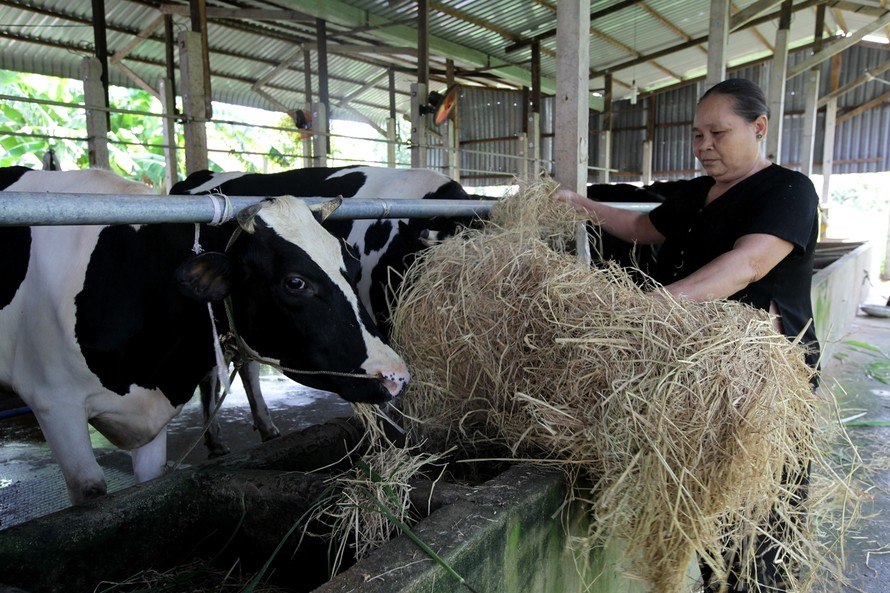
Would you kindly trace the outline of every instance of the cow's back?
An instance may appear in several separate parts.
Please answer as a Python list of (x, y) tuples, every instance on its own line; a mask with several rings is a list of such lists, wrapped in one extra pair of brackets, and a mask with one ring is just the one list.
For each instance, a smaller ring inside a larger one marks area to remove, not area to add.
[[(75, 298), (83, 286), (87, 267), (103, 226), (0, 227), (0, 247), (5, 255), (0, 261), (0, 337), (0, 383), (18, 393), (22, 381), (52, 383), (74, 364), (82, 363), (74, 334)], [(109, 171), (94, 169), (61, 172), (32, 170), (22, 167), (0, 168), (0, 187), (3, 191), (71, 193), (149, 194), (153, 191), (146, 185), (124, 179)], [(59, 375), (50, 371), (59, 368)]]

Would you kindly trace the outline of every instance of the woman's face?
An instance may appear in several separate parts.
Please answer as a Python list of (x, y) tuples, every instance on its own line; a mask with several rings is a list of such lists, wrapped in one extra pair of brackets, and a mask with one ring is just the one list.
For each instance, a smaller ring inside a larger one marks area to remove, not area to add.
[(726, 95), (716, 94), (705, 98), (697, 107), (693, 125), (693, 148), (695, 157), (700, 161), (708, 175), (723, 183), (737, 181), (746, 177), (760, 168), (763, 158), (760, 151), (760, 142), (756, 134), (766, 134), (767, 118), (762, 115), (753, 122), (748, 122), (733, 111), (733, 98)]

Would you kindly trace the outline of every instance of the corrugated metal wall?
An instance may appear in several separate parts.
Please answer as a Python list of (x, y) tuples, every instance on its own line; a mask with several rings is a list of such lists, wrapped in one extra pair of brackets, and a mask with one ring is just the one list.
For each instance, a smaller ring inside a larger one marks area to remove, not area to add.
[[(614, 182), (633, 182), (642, 179), (642, 150), (649, 108), (654, 110), (653, 173), (654, 179), (675, 179), (697, 174), (697, 163), (692, 153), (691, 128), (696, 104), (704, 89), (703, 82), (698, 82), (656, 94), (653, 101), (640, 100), (635, 106), (624, 100), (613, 103), (610, 180)], [(502, 173), (506, 176), (515, 170), (516, 160), (502, 155), (516, 155), (516, 141), (489, 140), (517, 135), (522, 130), (520, 92), (466, 89), (462, 97), (460, 126), (462, 142), (470, 141), (460, 162), (466, 171), (466, 185), (487, 185), (506, 178), (499, 175), (480, 175), (480, 171)], [(885, 100), (861, 113), (844, 120), (844, 112), (878, 98), (890, 90), (889, 82), (871, 81), (841, 96), (838, 103), (839, 122), (835, 132), (833, 173), (846, 173), (890, 171), (890, 103)], [(799, 75), (786, 81), (781, 151), (781, 162), (789, 167), (799, 168), (802, 158), (806, 76)], [(840, 86), (847, 84), (889, 60), (890, 49), (858, 45), (842, 52)], [(602, 180), (602, 174), (595, 169), (599, 163), (602, 113), (591, 113), (590, 122), (589, 160), (591, 182)], [(553, 117), (551, 99), (542, 106), (543, 157), (548, 160), (547, 170), (551, 172)], [(730, 70), (729, 76), (750, 79), (767, 88), (771, 62)], [(814, 170), (820, 173), (824, 138), (824, 109), (818, 113), (815, 138)], [(829, 94), (831, 61), (822, 63), (820, 77), (820, 97)], [(788, 67), (793, 67), (811, 55), (810, 49), (790, 53)], [(890, 80), (890, 74), (886, 73), (881, 78)]]
[[(469, 186), (509, 185), (515, 176), (524, 176), (528, 164), (520, 155), (520, 136), (525, 130), (522, 101), (523, 93), (518, 91), (478, 88), (463, 88), (458, 101), (457, 113), (459, 128), (461, 182)], [(545, 98), (542, 102), (542, 159), (547, 170), (552, 172), (552, 98)], [(428, 152), (429, 167), (446, 170), (446, 156), (443, 150), (433, 149)]]

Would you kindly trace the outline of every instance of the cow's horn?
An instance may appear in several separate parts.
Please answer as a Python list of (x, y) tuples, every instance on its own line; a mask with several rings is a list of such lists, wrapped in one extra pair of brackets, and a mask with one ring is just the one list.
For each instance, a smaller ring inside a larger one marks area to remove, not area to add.
[(316, 218), (319, 222), (323, 222), (341, 205), (343, 200), (342, 196), (338, 196), (338, 197), (315, 204), (310, 205), (310, 209), (314, 214)]
[(254, 219), (257, 213), (267, 204), (267, 200), (264, 200), (240, 210), (237, 216), (237, 221), (240, 227), (249, 233), (253, 233), (254, 229)]

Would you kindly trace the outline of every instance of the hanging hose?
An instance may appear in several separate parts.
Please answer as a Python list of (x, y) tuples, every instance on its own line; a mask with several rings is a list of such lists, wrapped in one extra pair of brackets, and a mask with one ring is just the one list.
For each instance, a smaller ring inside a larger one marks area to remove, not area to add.
[(0, 411), (0, 420), (6, 419), (19, 416), (33, 413), (31, 409), (26, 406), (14, 408), (7, 410)]

